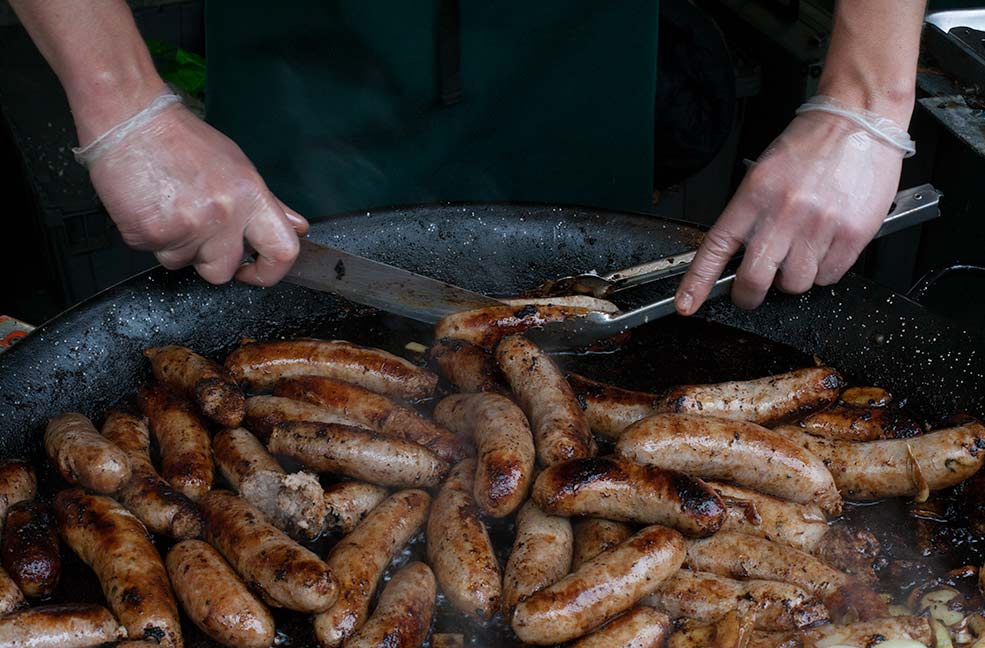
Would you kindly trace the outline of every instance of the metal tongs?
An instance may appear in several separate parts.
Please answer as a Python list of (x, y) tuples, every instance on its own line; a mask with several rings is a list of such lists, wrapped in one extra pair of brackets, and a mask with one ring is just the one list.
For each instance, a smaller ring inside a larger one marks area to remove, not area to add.
[[(552, 350), (587, 347), (595, 342), (669, 315), (675, 312), (674, 296), (671, 296), (621, 314), (591, 313), (585, 316), (550, 323), (528, 332), (528, 336), (542, 346)], [(573, 295), (577, 294), (606, 298), (623, 291), (684, 274), (694, 259), (697, 251), (692, 250), (643, 264), (602, 275), (592, 272), (547, 281), (538, 289), (529, 293), (547, 296)], [(893, 207), (874, 238), (879, 238), (940, 217), (939, 201), (942, 194), (931, 185), (927, 184), (898, 192)], [(708, 299), (722, 296), (728, 292), (735, 278), (734, 272), (721, 277), (714, 285)]]

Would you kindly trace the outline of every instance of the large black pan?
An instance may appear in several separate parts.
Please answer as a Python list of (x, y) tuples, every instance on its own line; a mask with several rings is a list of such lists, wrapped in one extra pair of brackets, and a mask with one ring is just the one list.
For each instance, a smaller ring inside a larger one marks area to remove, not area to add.
[[(238, 285), (211, 287), (188, 272), (169, 273), (157, 268), (116, 286), (54, 319), (0, 357), (0, 456), (35, 455), (44, 421), (60, 411), (77, 410), (98, 418), (107, 407), (129, 397), (146, 377), (146, 364), (140, 352), (148, 346), (179, 342), (218, 359), (243, 337), (262, 338), (303, 335), (337, 336), (384, 346), (400, 353), (407, 340), (428, 341), (428, 328), (383, 317), (330, 296), (287, 285), (264, 290)], [(631, 353), (602, 357), (568, 357), (561, 360), (581, 370), (631, 386), (656, 388), (678, 382), (749, 377), (808, 364), (813, 353), (860, 381), (881, 385), (909, 398), (910, 406), (926, 412), (964, 411), (985, 416), (985, 345), (905, 299), (863, 279), (849, 275), (838, 287), (814, 290), (808, 297), (772, 296), (758, 312), (740, 312), (725, 301), (714, 305), (703, 314), (705, 320), (744, 330), (726, 330), (702, 320), (668, 319), (638, 333)], [(455, 205), (384, 210), (341, 216), (314, 225), (313, 239), (491, 294), (514, 294), (553, 277), (591, 269), (611, 270), (691, 249), (701, 237), (699, 231), (682, 224), (653, 218), (586, 209), (537, 206)], [(190, 646), (209, 645), (192, 639)]]

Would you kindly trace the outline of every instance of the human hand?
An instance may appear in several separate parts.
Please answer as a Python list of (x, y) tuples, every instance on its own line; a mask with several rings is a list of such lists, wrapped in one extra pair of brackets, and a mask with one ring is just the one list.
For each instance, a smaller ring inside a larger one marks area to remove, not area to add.
[(738, 307), (751, 309), (760, 305), (772, 284), (787, 293), (800, 294), (817, 285), (832, 285), (845, 274), (877, 231), (890, 208), (899, 183), (903, 153), (843, 117), (821, 112), (799, 114), (750, 169), (732, 200), (706, 236), (676, 295), (677, 312), (691, 316), (703, 303), (730, 259), (744, 246), (746, 250), (732, 289), (732, 300)]

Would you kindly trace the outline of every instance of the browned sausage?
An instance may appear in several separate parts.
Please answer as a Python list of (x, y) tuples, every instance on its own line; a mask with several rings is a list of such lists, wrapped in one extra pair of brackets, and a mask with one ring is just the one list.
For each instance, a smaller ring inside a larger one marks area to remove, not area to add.
[(603, 436), (616, 439), (626, 427), (647, 416), (652, 415), (659, 403), (659, 395), (624, 389), (592, 380), (579, 374), (569, 373), (567, 379), (590, 424), (592, 431)]
[(518, 513), (515, 524), (516, 532), (511, 552), (504, 571), (502, 593), (502, 611), (505, 618), (509, 619), (517, 603), (534, 593), (556, 582), (569, 573), (572, 562), (573, 537), (571, 524), (567, 518), (546, 515), (529, 500)]
[(814, 648), (818, 646), (837, 646), (847, 648), (871, 648), (891, 640), (916, 642), (928, 646), (934, 645), (933, 631), (927, 618), (913, 616), (900, 616), (842, 625), (823, 625), (815, 628), (783, 633), (754, 633), (746, 648)]
[(296, 339), (290, 340), (249, 343), (235, 350), (226, 358), (226, 366), (237, 379), (255, 390), (269, 390), (281, 379), (306, 375), (327, 377), (356, 384), (377, 393), (404, 399), (416, 400), (428, 397), (433, 393), (438, 379), (436, 375), (400, 357), (380, 349), (361, 346), (340, 340)]
[(384, 486), (411, 487), (430, 487), (438, 484), (449, 468), (447, 463), (425, 448), (412, 442), (390, 437), (381, 436), (364, 429), (340, 425), (299, 422), (289, 422), (276, 426), (267, 445), (271, 452), (299, 460), (315, 472), (330, 472)]
[(269, 611), (250, 591), (224, 559), (208, 543), (193, 539), (180, 542), (169, 551), (166, 560), (167, 569), (183, 610), (197, 627), (220, 644), (236, 648), (269, 648), (275, 637), (275, 623)]
[(748, 421), (769, 426), (808, 414), (835, 402), (845, 382), (836, 370), (826, 367), (798, 369), (788, 373), (746, 381), (735, 381), (705, 385), (691, 385), (674, 387), (663, 395), (660, 410), (665, 412), (686, 413)]
[(502, 578), (491, 541), (486, 528), (480, 518), (472, 493), (476, 461), (469, 458), (454, 467), (434, 500), (426, 531), (428, 562), (433, 569), (444, 594), (453, 605), (465, 614), (481, 620), (489, 620), (499, 607), (502, 595)]
[(841, 498), (831, 474), (821, 459), (800, 447), (782, 433), (764, 428), (753, 423), (711, 417), (676, 414), (658, 414), (643, 419), (625, 430), (616, 445), (616, 452), (630, 460), (686, 473), (697, 477), (732, 481), (739, 485), (800, 503), (815, 502), (827, 512), (838, 513), (841, 509)]
[(31, 598), (42, 598), (50, 595), (57, 585), (61, 571), (61, 561), (57, 529), (50, 509), (38, 501), (24, 501), (13, 505), (8, 511), (2, 542), (2, 567), (16, 583), (22, 592)]
[(569, 648), (662, 648), (673, 629), (671, 619), (664, 614), (648, 607), (642, 606), (632, 609), (572, 644)]
[(7, 572), (0, 568), (0, 616), (1, 616), (26, 605), (26, 602), (23, 594), (15, 582)]
[(815, 436), (846, 441), (870, 441), (882, 439), (897, 439), (914, 437), (923, 433), (923, 428), (913, 419), (899, 410), (887, 408), (859, 407), (851, 407), (836, 405), (811, 415), (801, 421), (800, 426), (805, 431)]
[(259, 440), (243, 428), (227, 428), (215, 434), (212, 440), (212, 448), (215, 464), (224, 478), (234, 489), (239, 490), (243, 480), (259, 470), (283, 474), (285, 471)]
[(514, 512), (526, 499), (532, 478), (536, 458), (532, 434), (524, 413), (509, 399), (502, 395), (490, 393), (452, 395), (440, 401), (433, 412), (437, 422), (458, 435), (473, 439), (477, 450), (477, 468), (475, 478), (474, 496), (483, 512), (493, 517), (503, 517)]
[(417, 648), (425, 642), (429, 632), (436, 600), (436, 589), (435, 578), (428, 566), (419, 562), (413, 562), (398, 570), (384, 589), (374, 613), (358, 632), (345, 643), (346, 648)]
[(813, 503), (801, 504), (763, 494), (753, 490), (719, 482), (709, 482), (710, 486), (720, 495), (727, 509), (727, 516), (720, 530), (738, 532), (760, 537), (810, 553), (814, 551), (829, 530), (826, 518), (820, 507)]
[(251, 474), (241, 482), (239, 494), (264, 514), (267, 520), (292, 537), (303, 542), (309, 542), (320, 536), (324, 529), (327, 510), (323, 489), (317, 476), (306, 472), (285, 473), (260, 470)]
[[(845, 525), (833, 526), (819, 544), (810, 553), (826, 564), (858, 579), (867, 585), (872, 586), (878, 582), (878, 576), (876, 572), (876, 564), (881, 554), (881, 543), (870, 530)], [(919, 536), (919, 526), (916, 532)]]
[(209, 435), (205, 424), (195, 411), (191, 403), (178, 397), (159, 384), (153, 388), (143, 387), (139, 390), (138, 397), (141, 409), (147, 418), (160, 450), (162, 467), (161, 474), (174, 488), (195, 502), (212, 488), (214, 475)]
[(153, 374), (157, 380), (173, 390), (196, 402), (204, 415), (224, 427), (237, 427), (242, 422), (245, 411), (245, 400), (244, 395), (229, 372), (220, 365), (184, 347), (172, 345), (147, 349), (144, 354), (150, 361)]
[(576, 569), (599, 554), (621, 543), (632, 535), (632, 530), (630, 526), (621, 522), (596, 518), (582, 518), (574, 521), (572, 525), (573, 539), (572, 569)]
[(385, 436), (411, 441), (427, 448), (444, 460), (453, 463), (467, 455), (467, 449), (463, 443), (447, 430), (425, 419), (412, 409), (400, 405), (386, 398), (358, 386), (323, 377), (313, 376), (302, 376), (280, 381), (274, 390), (275, 395), (310, 402), (350, 419)]
[(636, 603), (656, 589), (664, 580), (678, 571), (685, 558), (686, 548), (684, 539), (676, 532), (661, 526), (649, 526), (617, 546), (603, 553), (581, 566), (577, 571), (519, 603), (512, 618), (512, 629), (522, 641), (538, 645), (552, 645), (579, 637), (617, 615), (633, 607)]
[(503, 339), (496, 349), (496, 359), (519, 404), (530, 419), (533, 430), (538, 460), (546, 467), (562, 461), (592, 456), (597, 449), (587, 421), (570, 387), (559, 369), (548, 355), (527, 339), (520, 336), (511, 336)]
[(684, 474), (610, 457), (598, 457), (565, 462), (544, 470), (537, 478), (531, 492), (532, 500), (546, 513), (568, 516), (591, 516), (614, 520), (668, 525), (689, 535), (701, 536), (710, 535), (719, 529), (726, 516), (725, 505), (712, 488), (700, 480)]
[(197, 537), (201, 532), (201, 519), (197, 508), (194, 503), (159, 476), (150, 460), (150, 434), (145, 421), (135, 416), (114, 411), (107, 416), (101, 433), (127, 454), (132, 470), (131, 478), (114, 496), (138, 517), (150, 531), (177, 539)]
[(354, 481), (344, 481), (332, 484), (324, 488), (324, 498), (326, 509), (325, 529), (329, 531), (333, 531), (343, 534), (348, 534), (378, 505), (386, 498), (388, 493), (385, 488), (369, 483)]
[(915, 438), (861, 442), (835, 441), (812, 436), (795, 427), (786, 427), (776, 430), (821, 459), (828, 467), (838, 488), (850, 499), (869, 500), (900, 496), (918, 496), (925, 486), (930, 492), (954, 486), (975, 474), (985, 461), (985, 426), (977, 422), (971, 422), (964, 425), (935, 431)]
[(850, 387), (845, 389), (840, 396), (839, 400), (846, 405), (857, 407), (870, 407), (877, 408), (884, 407), (890, 403), (893, 399), (892, 394), (886, 390), (882, 388), (870, 386), (862, 387)]
[(732, 578), (774, 580), (797, 585), (820, 599), (836, 620), (851, 611), (863, 619), (877, 618), (886, 614), (885, 604), (878, 595), (862, 583), (830, 567), (807, 553), (760, 538), (738, 533), (720, 533), (710, 538), (692, 541), (688, 549), (687, 563), (690, 568)]
[(247, 429), (258, 438), (267, 442), (275, 424), (290, 421), (303, 421), (325, 423), (333, 423), (354, 426), (359, 425), (356, 421), (311, 403), (282, 397), (266, 395), (249, 397), (246, 402), (246, 414), (243, 425)]
[(368, 618), (370, 603), (386, 568), (420, 529), (426, 520), (431, 498), (426, 492), (418, 490), (405, 490), (394, 494), (382, 502), (352, 532), (337, 543), (326, 560), (339, 585), (339, 598), (331, 608), (315, 617), (314, 628), (319, 644), (324, 648), (340, 647)]
[(113, 443), (99, 434), (87, 417), (77, 413), (63, 413), (48, 421), (44, 439), (46, 453), (64, 480), (71, 484), (77, 484), (100, 493), (110, 494), (115, 492), (130, 479), (131, 471), (130, 463), (125, 453)]
[(463, 340), (443, 339), (435, 343), (429, 350), (430, 363), (435, 366), (438, 373), (459, 392), (468, 393), (486, 392), (507, 393), (508, 389), (505, 385), (501, 374), (494, 358), (489, 351)]
[(106, 608), (93, 604), (69, 604), (41, 606), (16, 612), (0, 619), (0, 648), (86, 648), (110, 642), (128, 636), (126, 631)]
[(829, 615), (822, 603), (797, 586), (787, 583), (765, 580), (735, 580), (708, 573), (682, 570), (663, 581), (655, 592), (643, 600), (644, 604), (663, 610), (675, 618), (685, 617), (705, 622), (717, 622), (733, 610), (744, 620), (763, 630), (785, 630), (809, 627), (830, 621)]
[(263, 515), (245, 500), (227, 491), (216, 490), (207, 494), (200, 503), (203, 514), (205, 539), (223, 555), (251, 588), (259, 592), (268, 604), (307, 613), (320, 612), (329, 608), (335, 601), (337, 594), (336, 584), (327, 566), (315, 554), (301, 546), (264, 519)]
[(435, 339), (453, 338), (463, 340), (487, 349), (493, 349), (501, 339), (507, 336), (520, 333), (530, 328), (541, 326), (547, 323), (585, 315), (594, 310), (576, 306), (529, 305), (515, 306), (505, 305), (459, 312), (447, 316), (436, 324), (435, 331)]
[(78, 487), (58, 492), (54, 500), (54, 509), (63, 541), (95, 572), (111, 610), (125, 627), (130, 638), (157, 638), (162, 645), (177, 648), (183, 646), (177, 607), (164, 565), (145, 528), (132, 513), (110, 498), (87, 494)]
[(1, 528), (9, 507), (21, 501), (34, 499), (37, 491), (37, 482), (33, 467), (26, 461), (17, 459), (0, 460), (0, 526)]

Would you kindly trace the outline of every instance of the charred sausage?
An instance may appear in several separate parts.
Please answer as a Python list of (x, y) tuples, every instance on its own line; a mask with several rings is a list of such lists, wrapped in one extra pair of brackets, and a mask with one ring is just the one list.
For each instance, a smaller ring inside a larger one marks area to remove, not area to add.
[(573, 540), (572, 569), (576, 569), (599, 554), (621, 543), (632, 535), (632, 530), (630, 526), (621, 522), (596, 518), (584, 518), (575, 520), (572, 524)]
[(733, 531), (760, 537), (810, 553), (816, 549), (829, 530), (826, 518), (820, 507), (813, 503), (801, 504), (763, 494), (756, 491), (720, 482), (709, 482), (710, 486), (720, 495), (727, 509), (727, 514), (720, 531)]
[(710, 535), (719, 529), (726, 516), (725, 505), (715, 491), (704, 482), (684, 474), (610, 457), (598, 457), (565, 462), (544, 470), (537, 478), (531, 492), (532, 499), (544, 512), (555, 515), (600, 517), (612, 520), (663, 524), (694, 536)]
[(0, 648), (86, 648), (114, 641), (127, 636), (127, 632), (106, 608), (93, 604), (64, 604), (37, 607), (16, 612), (0, 619)]
[(503, 382), (502, 376), (494, 358), (489, 351), (464, 340), (448, 339), (441, 339), (429, 349), (429, 360), (439, 374), (458, 391), (464, 393), (492, 392), (499, 393), (507, 393), (508, 389)]
[(837, 405), (813, 414), (801, 421), (800, 426), (803, 430), (813, 435), (830, 439), (849, 441), (870, 441), (884, 439), (897, 439), (914, 437), (923, 433), (923, 429), (915, 420), (896, 409), (865, 407), (851, 407)]
[(570, 521), (562, 517), (546, 515), (529, 500), (522, 508), (516, 518), (516, 533), (511, 552), (504, 571), (502, 593), (502, 609), (504, 617), (510, 619), (516, 604), (538, 591), (553, 584), (569, 573), (572, 562), (573, 534)]
[(212, 488), (214, 475), (209, 435), (205, 424), (195, 411), (191, 403), (178, 397), (159, 384), (152, 388), (144, 386), (139, 390), (138, 397), (141, 409), (147, 418), (160, 450), (162, 467), (161, 474), (174, 488), (195, 502)]
[(430, 497), (425, 491), (407, 490), (396, 493), (385, 500), (370, 513), (352, 532), (337, 543), (327, 559), (328, 567), (339, 582), (339, 598), (331, 608), (315, 617), (314, 628), (317, 640), (323, 648), (332, 648), (340, 646), (361, 627), (368, 617), (370, 604), (386, 568), (420, 529), (428, 516)]
[(250, 591), (224, 559), (207, 543), (194, 539), (180, 542), (167, 553), (166, 566), (182, 608), (195, 625), (208, 636), (220, 644), (236, 648), (269, 648), (275, 639), (274, 621), (269, 611)]
[(323, 493), (326, 510), (325, 529), (343, 534), (348, 534), (378, 505), (388, 496), (385, 488), (364, 482), (352, 481), (344, 481), (329, 485), (324, 489)]
[(325, 423), (333, 423), (354, 426), (360, 426), (356, 421), (311, 403), (282, 397), (266, 395), (249, 397), (246, 402), (246, 413), (243, 426), (259, 439), (266, 442), (276, 424), (291, 421), (301, 421)]
[(8, 510), (0, 553), (3, 567), (24, 594), (32, 598), (42, 598), (51, 594), (57, 585), (62, 570), (57, 527), (49, 507), (37, 501), (24, 501), (16, 504)]
[(664, 580), (678, 571), (685, 558), (685, 540), (676, 532), (661, 526), (649, 526), (616, 547), (601, 554), (583, 565), (576, 571), (518, 604), (512, 618), (512, 629), (523, 642), (539, 645), (551, 645), (576, 638), (632, 607), (640, 600), (655, 590)]
[(572, 644), (570, 648), (663, 648), (673, 628), (670, 618), (661, 612), (645, 606), (641, 606), (632, 609)]
[(467, 447), (449, 431), (425, 419), (412, 409), (400, 405), (384, 397), (358, 386), (319, 376), (303, 376), (284, 380), (278, 383), (274, 391), (275, 395), (310, 402), (350, 419), (385, 436), (414, 442), (427, 448), (449, 463), (456, 462), (467, 455)]
[(400, 357), (380, 349), (361, 346), (342, 340), (296, 339), (290, 340), (249, 343), (233, 351), (226, 359), (226, 367), (236, 379), (255, 390), (269, 390), (281, 379), (306, 375), (326, 377), (355, 384), (377, 393), (403, 399), (415, 400), (428, 397), (433, 393), (438, 379), (436, 375)]
[(381, 436), (364, 429), (340, 425), (299, 422), (290, 422), (276, 425), (267, 445), (271, 452), (299, 460), (315, 472), (330, 472), (384, 486), (411, 487), (428, 487), (437, 485), (448, 470), (448, 464), (429, 450), (415, 443), (395, 438)]
[(110, 494), (115, 492), (130, 479), (131, 467), (126, 454), (112, 442), (100, 435), (88, 418), (79, 413), (65, 413), (52, 418), (48, 423), (44, 438), (44, 444), (47, 455), (63, 479), (70, 484), (77, 484), (100, 493)]
[(487, 530), (480, 518), (472, 492), (476, 461), (469, 458), (454, 467), (434, 500), (426, 530), (428, 563), (433, 569), (443, 592), (452, 604), (465, 614), (481, 620), (488, 620), (499, 607), (502, 596), (502, 577)]
[(520, 333), (530, 328), (542, 326), (547, 323), (585, 315), (594, 310), (578, 306), (531, 305), (516, 306), (506, 305), (494, 306), (450, 314), (436, 324), (435, 331), (435, 339), (453, 338), (466, 341), (486, 349), (493, 349), (504, 337)]
[(33, 467), (28, 462), (18, 459), (0, 460), (0, 527), (1, 529), (9, 507), (21, 501), (34, 499), (37, 491), (37, 482)]
[(616, 445), (616, 453), (630, 460), (667, 469), (677, 470), (697, 477), (732, 481), (739, 485), (800, 503), (815, 502), (828, 512), (837, 514), (841, 509), (841, 499), (832, 476), (824, 462), (789, 439), (782, 433), (766, 429), (753, 423), (711, 417), (674, 414), (658, 414), (643, 419), (625, 430)]
[(160, 383), (194, 401), (206, 417), (225, 427), (235, 427), (241, 424), (245, 411), (245, 400), (244, 395), (229, 372), (219, 364), (193, 352), (185, 347), (171, 345), (146, 349), (144, 355), (149, 359), (154, 376)]
[(550, 466), (558, 462), (592, 456), (597, 449), (587, 421), (570, 387), (561, 372), (548, 355), (528, 340), (520, 336), (511, 336), (504, 339), (496, 348), (496, 359), (519, 404), (530, 419), (533, 430), (538, 460), (545, 466)]
[(198, 509), (190, 499), (176, 490), (157, 473), (150, 459), (150, 435), (146, 422), (135, 416), (115, 411), (108, 414), (101, 433), (126, 453), (132, 469), (130, 480), (120, 488), (115, 497), (138, 517), (151, 532), (178, 539), (197, 537), (201, 532), (201, 521)]
[(582, 407), (593, 432), (612, 439), (617, 439), (624, 429), (635, 422), (652, 414), (659, 405), (659, 395), (625, 389), (595, 381), (575, 373), (568, 373), (567, 378), (578, 401)]
[(313, 553), (298, 544), (266, 520), (261, 513), (244, 499), (226, 491), (216, 490), (207, 494), (200, 502), (203, 514), (205, 539), (219, 551), (247, 583), (271, 605), (308, 613), (325, 611), (334, 603), (337, 595), (336, 583), (327, 566)]
[(183, 645), (177, 607), (165, 568), (142, 523), (122, 505), (106, 497), (88, 494), (76, 487), (58, 493), (54, 500), (54, 509), (62, 539), (96, 574), (110, 608), (127, 630), (128, 638), (155, 638), (164, 646), (179, 648)]
[(422, 645), (428, 636), (436, 602), (436, 590), (435, 577), (426, 564), (415, 562), (407, 565), (396, 572), (381, 594), (379, 602), (373, 614), (362, 627), (346, 643), (346, 648), (417, 648)]
[(754, 633), (747, 648), (813, 648), (817, 646), (839, 646), (847, 648), (872, 648), (890, 640), (915, 642), (927, 646), (934, 645), (933, 633), (930, 623), (926, 618), (911, 616), (901, 616), (841, 625), (823, 625), (815, 628), (783, 633)]
[(484, 513), (493, 517), (503, 517), (514, 512), (526, 499), (532, 478), (536, 458), (532, 434), (524, 413), (509, 399), (499, 394), (481, 393), (452, 395), (439, 402), (434, 411), (434, 417), (437, 422), (458, 435), (473, 439), (477, 450), (477, 465), (473, 495)]

